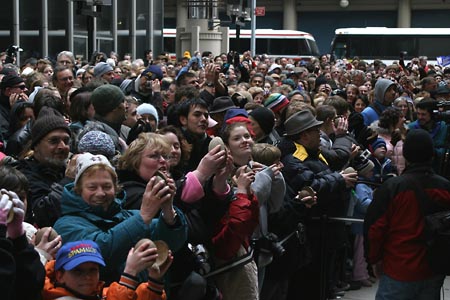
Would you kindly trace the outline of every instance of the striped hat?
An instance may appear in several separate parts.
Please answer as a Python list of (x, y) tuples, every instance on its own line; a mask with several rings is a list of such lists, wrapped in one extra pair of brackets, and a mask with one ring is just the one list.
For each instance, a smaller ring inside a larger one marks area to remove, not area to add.
[(278, 93), (271, 93), (264, 103), (264, 106), (270, 109), (275, 113), (276, 113), (289, 104), (289, 99), (288, 101), (287, 97), (282, 94)]

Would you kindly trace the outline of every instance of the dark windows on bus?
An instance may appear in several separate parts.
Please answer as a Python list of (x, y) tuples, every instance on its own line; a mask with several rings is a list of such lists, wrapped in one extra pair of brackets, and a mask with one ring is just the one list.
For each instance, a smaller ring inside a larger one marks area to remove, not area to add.
[(332, 44), (331, 52), (337, 58), (352, 58), (356, 56), (367, 59), (374, 59), (378, 58), (387, 59), (398, 59), (400, 51), (406, 51), (410, 58), (424, 55), (430, 57), (435, 57), (449, 54), (450, 44), (450, 36), (424, 36), (419, 35), (415, 36), (409, 35), (383, 35), (379, 36), (375, 35), (337, 35)]

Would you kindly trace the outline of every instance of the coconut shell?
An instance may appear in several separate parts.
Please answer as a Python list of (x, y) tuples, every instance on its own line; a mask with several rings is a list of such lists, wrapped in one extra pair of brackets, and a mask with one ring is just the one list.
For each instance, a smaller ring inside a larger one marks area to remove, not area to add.
[(304, 198), (308, 196), (310, 196), (314, 197), (315, 193), (314, 189), (313, 188), (309, 186), (306, 186), (299, 191), (299, 195), (298, 198), (300, 199)]
[[(36, 233), (35, 234), (35, 245), (39, 244), (42, 239), (42, 238), (44, 234), (48, 229), (50, 227), (44, 227), (39, 229), (38, 229)], [(52, 228), (50, 233), (48, 237), (48, 241), (52, 241), (53, 240), (57, 237), (58, 237), (58, 233)]]
[(163, 241), (161, 240), (153, 241), (147, 238), (143, 238), (136, 243), (135, 248), (136, 249), (144, 243), (146, 242), (150, 242), (150, 248), (157, 248), (157, 251), (158, 257), (152, 267), (159, 267), (160, 266), (167, 260), (169, 252), (169, 248), (167, 244)]
[(225, 150), (226, 148), (224, 143), (221, 137), (214, 137), (210, 142), (208, 147), (208, 151), (210, 151), (218, 145), (220, 145), (221, 149), (221, 150)]

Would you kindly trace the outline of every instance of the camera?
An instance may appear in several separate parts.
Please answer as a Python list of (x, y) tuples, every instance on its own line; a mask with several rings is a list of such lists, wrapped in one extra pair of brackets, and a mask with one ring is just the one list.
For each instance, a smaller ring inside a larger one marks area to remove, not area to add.
[(401, 51), (399, 54), (400, 59), (404, 59), (404, 57), (409, 53), (406, 51)]
[(285, 249), (279, 241), (278, 236), (272, 233), (267, 233), (267, 234), (260, 238), (254, 241), (255, 245), (255, 247), (261, 251), (265, 251), (270, 252), (275, 256), (279, 257), (285, 254), (286, 250)]
[(202, 244), (194, 245), (189, 244), (189, 247), (192, 252), (194, 256), (195, 271), (201, 275), (203, 275), (207, 274), (211, 271), (211, 267), (208, 261), (209, 255), (207, 251)]
[(346, 91), (343, 89), (334, 89), (333, 91), (332, 89), (330, 96), (339, 96), (345, 99), (346, 99), (347, 95), (346, 97)]
[(450, 123), (450, 101), (439, 101), (436, 105), (437, 110), (433, 110), (433, 117), (437, 120), (445, 121), (446, 123)]

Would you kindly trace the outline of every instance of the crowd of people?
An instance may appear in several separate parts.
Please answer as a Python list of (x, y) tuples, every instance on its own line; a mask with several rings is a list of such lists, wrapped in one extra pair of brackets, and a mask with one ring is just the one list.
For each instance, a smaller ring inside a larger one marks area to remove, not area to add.
[[(208, 300), (335, 299), (343, 296), (347, 290), (370, 287), (379, 279), (378, 299), (437, 299), (445, 276), (431, 272), (425, 259), (420, 211), (405, 178), (418, 177), (432, 200), (441, 204), (443, 209), (450, 207), (448, 124), (450, 120), (450, 69), (427, 63), (426, 56), (387, 65), (380, 60), (368, 63), (356, 57), (350, 62), (323, 55), (310, 61), (297, 61), (284, 57), (272, 58), (265, 54), (252, 57), (249, 51), (241, 53), (186, 52), (177, 62), (163, 54), (156, 57), (148, 50), (143, 59), (95, 51), (90, 61), (80, 61), (69, 51), (61, 51), (54, 60), (29, 58), (21, 66), (2, 64), (0, 72), (0, 219), (1, 287), (8, 299), (100, 299), (171, 299)], [(20, 286), (27, 281), (27, 290)]]

